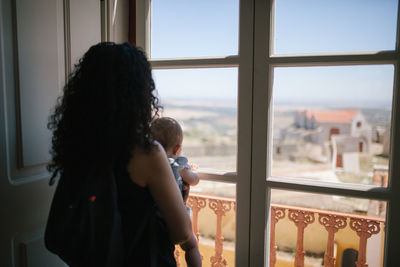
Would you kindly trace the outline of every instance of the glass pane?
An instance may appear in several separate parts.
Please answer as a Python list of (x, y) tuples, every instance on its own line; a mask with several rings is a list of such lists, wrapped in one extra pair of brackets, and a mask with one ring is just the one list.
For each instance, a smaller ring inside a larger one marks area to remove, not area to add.
[(235, 198), (236, 196), (236, 185), (232, 183), (218, 182), (202, 180), (200, 180), (199, 184), (196, 186), (191, 187), (190, 192), (194, 193), (195, 194), (204, 194), (212, 196), (228, 198)]
[[(271, 261), (275, 261), (276, 265), (269, 266), (293, 266), (294, 262), (300, 263), (304, 262), (305, 266), (354, 266), (358, 256), (358, 260), (371, 266), (383, 266), (383, 257), (385, 233), (386, 202), (338, 196), (280, 190), (271, 190), (271, 204), (270, 209), (271, 219), (269, 223), (270, 235), (270, 255)], [(364, 248), (366, 252), (365, 259), (360, 252)], [(305, 253), (304, 259), (301, 252)], [(359, 237), (364, 235), (365, 239)]]
[(275, 35), (273, 36), (274, 48), (274, 54), (330, 53), (339, 52), (357, 52), (391, 50), (395, 50), (397, 16), (398, 0), (324, 0), (326, 1), (316, 0), (300, 1), (296, 0), (275, 0)]
[(177, 120), (181, 124), (184, 133), (183, 146), (183, 154), (188, 157), (189, 161), (197, 165), (201, 169), (211, 169), (223, 171), (236, 171), (237, 115), (237, 68), (216, 69), (194, 69), (172, 70), (153, 70), (156, 86), (164, 109), (163, 116), (171, 117)]
[(238, 55), (239, 0), (220, 0), (216, 1), (212, 0), (195, 1), (177, 0), (152, 0), (151, 31), (151, 58), (158, 58), (195, 57), (214, 56), (221, 56)]
[(277, 68), (274, 71), (273, 102), (274, 106), (273, 121), (273, 142), (272, 177), (298, 177), (340, 183), (370, 184), (380, 186), (387, 186), (389, 160), (390, 134), (394, 67), (390, 65), (371, 65), (365, 66), (305, 67)]
[[(226, 266), (222, 262), (226, 261), (227, 266), (235, 266), (235, 234), (236, 220), (235, 211), (236, 203), (235, 196), (236, 188), (235, 184), (206, 181), (201, 181), (202, 184), (192, 187), (190, 195), (187, 203), (191, 208), (191, 214), (194, 233), (198, 236), (200, 252), (203, 257), (203, 266)], [(184, 259), (183, 251), (181, 251), (180, 260), (181, 266), (186, 266)], [(210, 258), (215, 257), (216, 261), (214, 264)], [(221, 249), (216, 249), (218, 247)]]

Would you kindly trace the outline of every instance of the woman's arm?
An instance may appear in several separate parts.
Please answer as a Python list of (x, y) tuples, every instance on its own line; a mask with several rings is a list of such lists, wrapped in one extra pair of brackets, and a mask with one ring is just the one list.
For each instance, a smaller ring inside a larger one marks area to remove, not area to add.
[(133, 154), (133, 158), (128, 167), (128, 170), (131, 176), (132, 181), (143, 187), (148, 187), (153, 198), (157, 206), (161, 212), (165, 220), (170, 233), (171, 241), (177, 244), (184, 244), (187, 242), (191, 243), (193, 236), (190, 218), (183, 203), (181, 193), (177, 186), (170, 166), (164, 150), (160, 144), (156, 142), (156, 146), (148, 153), (140, 149), (136, 149)]
[(187, 242), (186, 243), (181, 245), (181, 247), (185, 252), (185, 256), (186, 262), (188, 267), (201, 267), (202, 265), (201, 255), (200, 254), (196, 237), (192, 233), (192, 238)]

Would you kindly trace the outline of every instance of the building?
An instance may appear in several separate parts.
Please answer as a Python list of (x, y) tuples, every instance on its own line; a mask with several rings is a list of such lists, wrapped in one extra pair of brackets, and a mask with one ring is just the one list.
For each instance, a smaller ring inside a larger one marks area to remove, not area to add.
[[(320, 128), (321, 130), (318, 137), (313, 139), (314, 142), (322, 143), (331, 140), (332, 135), (350, 136), (356, 138), (351, 140), (352, 144), (357, 139), (357, 148), (352, 145), (348, 145), (352, 151), (365, 152), (369, 151), (371, 143), (371, 127), (368, 123), (365, 117), (360, 110), (332, 110), (326, 109), (324, 110), (306, 110), (297, 112), (295, 120), (295, 124), (297, 128), (312, 129)], [(346, 141), (350, 143), (350, 138)]]
[(294, 124), (297, 132), (302, 131), (305, 140), (319, 145), (324, 149), (320, 150), (325, 154), (329, 154), (332, 161), (333, 167), (344, 168), (349, 171), (358, 172), (358, 153), (370, 152), (372, 133), (371, 127), (360, 110), (336, 109), (309, 109), (302, 111), (298, 111), (295, 116), (295, 120)]

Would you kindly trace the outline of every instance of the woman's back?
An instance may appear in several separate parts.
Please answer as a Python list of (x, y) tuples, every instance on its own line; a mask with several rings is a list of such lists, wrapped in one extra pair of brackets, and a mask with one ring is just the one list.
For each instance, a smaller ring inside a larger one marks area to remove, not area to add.
[(167, 227), (164, 221), (155, 216), (156, 208), (155, 203), (147, 187), (142, 187), (136, 184), (131, 180), (127, 171), (120, 168), (115, 173), (119, 195), (119, 205), (122, 222), (123, 232), (125, 239), (125, 249), (127, 257), (127, 266), (151, 266), (151, 261), (157, 260), (156, 266), (176, 266), (175, 260), (173, 256), (174, 245), (169, 239), (169, 235)]

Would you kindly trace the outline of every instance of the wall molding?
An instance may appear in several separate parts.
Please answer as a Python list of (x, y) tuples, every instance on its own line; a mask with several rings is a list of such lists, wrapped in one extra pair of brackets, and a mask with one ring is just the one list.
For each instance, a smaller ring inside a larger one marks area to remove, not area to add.
[(19, 233), (14, 234), (11, 240), (11, 246), (13, 266), (43, 266), (44, 263), (46, 266), (63, 267), (67, 267), (67, 265), (60, 259), (58, 257), (47, 250), (44, 245), (44, 240), (45, 228), (40, 228), (29, 232)]
[[(48, 162), (28, 165), (24, 163), (24, 151), (22, 130), (21, 92), (20, 83), (19, 44), (18, 35), (19, 33), (17, 12), (18, 4), (17, 0), (9, 0), (8, 4), (3, 9), (3, 3), (1, 12), (9, 12), (9, 17), (2, 18), (0, 26), (1, 55), (2, 75), (2, 93), (4, 98), (2, 98), (3, 106), (2, 116), (4, 116), (4, 141), (4, 163), (7, 179), (11, 185), (20, 185), (44, 179), (48, 179), (50, 175), (45, 167)], [(70, 59), (69, 18), (69, 0), (57, 0), (55, 12), (63, 14), (64, 18), (58, 19), (57, 34), (64, 36), (59, 38), (58, 48), (59, 52), (59, 59), (65, 62), (59, 61), (59, 66), (63, 66), (59, 70), (59, 74), (63, 78), (67, 79), (71, 68)], [(5, 56), (6, 47), (12, 48), (12, 53)], [(12, 64), (13, 66), (10, 71), (6, 71), (6, 65), (10, 66)], [(58, 84), (62, 82), (60, 77)]]
[(23, 153), (22, 130), (21, 115), (20, 92), (20, 84), (19, 79), (20, 75), (19, 70), (19, 64), (18, 60), (19, 56), (18, 47), (18, 36), (17, 13), (17, 6), (16, 0), (12, 0), (11, 5), (12, 10), (11, 14), (12, 18), (12, 25), (13, 55), (14, 77), (14, 89), (15, 97), (14, 101), (15, 109), (16, 131), (16, 157), (17, 169), (21, 169), (25, 167), (23, 161)]

